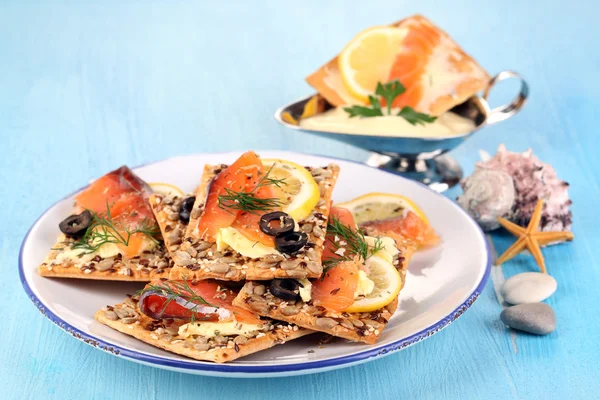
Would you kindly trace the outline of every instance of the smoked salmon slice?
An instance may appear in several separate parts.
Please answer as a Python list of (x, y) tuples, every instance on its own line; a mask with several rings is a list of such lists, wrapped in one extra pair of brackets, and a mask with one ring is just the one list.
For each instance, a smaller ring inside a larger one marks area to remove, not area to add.
[(109, 217), (113, 228), (128, 244), (116, 243), (124, 256), (131, 257), (138, 255), (141, 251), (148, 236), (144, 233), (134, 231), (142, 229), (147, 232), (156, 229), (156, 222), (148, 200), (153, 191), (149, 185), (136, 175), (125, 165), (97, 179), (89, 187), (75, 197), (75, 208), (80, 211), (89, 210), (94, 212), (104, 219)]
[(245, 153), (232, 164), (218, 174), (210, 184), (204, 211), (198, 221), (198, 229), (203, 239), (215, 241), (216, 236), (220, 229), (230, 227), (237, 218), (241, 211), (231, 207), (227, 207), (220, 202), (219, 197), (228, 195), (233, 192), (237, 192), (250, 191), (258, 184), (259, 178), (264, 172), (264, 168), (260, 159), (256, 153), (250, 151)]
[(351, 306), (354, 302), (354, 295), (358, 286), (359, 274), (359, 264), (357, 260), (350, 260), (341, 262), (328, 269), (321, 278), (317, 279), (312, 282), (311, 298), (314, 305), (321, 306), (327, 309), (335, 311), (342, 311)]
[(275, 247), (275, 237), (266, 234), (261, 230), (259, 225), (261, 217), (260, 215), (246, 212), (242, 212), (231, 226), (238, 230), (247, 238), (255, 242), (257, 242), (270, 247)]
[(132, 229), (138, 226), (140, 222), (145, 220), (151, 223), (154, 219), (153, 214), (147, 198), (141, 196), (137, 193), (129, 193), (123, 195), (115, 202), (110, 206), (111, 220), (119, 222), (120, 226)]
[[(323, 276), (319, 279), (314, 280), (312, 284), (311, 297), (314, 305), (318, 305), (334, 311), (341, 311), (349, 307), (353, 304), (359, 278), (358, 272), (361, 267), (361, 263), (357, 256), (349, 260), (340, 262), (327, 269)], [(340, 246), (338, 245), (343, 238), (336, 238), (333, 233), (326, 234), (325, 247), (322, 257), (322, 261), (326, 265), (328, 261), (331, 262), (342, 257), (335, 253)], [(349, 210), (339, 207), (331, 207), (330, 214), (330, 221), (335, 219), (353, 231), (356, 231), (356, 225), (353, 217)]]
[[(232, 305), (237, 293), (222, 286), (218, 283), (210, 280), (198, 281), (156, 281), (152, 282), (145, 287), (139, 301), (140, 311), (146, 315), (155, 319), (170, 318), (187, 320), (220, 321), (233, 320), (244, 323), (257, 324), (261, 323), (261, 319), (251, 312)], [(230, 313), (220, 313), (217, 309), (225, 309)]]
[(418, 243), (419, 247), (428, 247), (433, 246), (439, 243), (440, 239), (433, 228), (412, 211), (408, 211), (405, 215), (400, 216), (377, 221), (373, 221), (362, 223), (360, 227), (375, 232), (379, 235), (388, 236), (393, 238), (398, 242), (395, 237), (402, 236), (400, 237), (411, 239)]
[[(113, 171), (112, 171), (95, 181), (87, 188), (76, 196), (75, 201), (75, 205), (82, 210), (87, 209), (99, 213), (105, 213), (107, 209), (107, 205), (112, 206), (125, 195), (135, 194), (141, 198), (147, 200), (152, 193), (152, 189), (140, 178), (136, 175), (126, 166), (123, 166)], [(148, 203), (148, 210), (151, 210)]]
[(198, 223), (198, 229), (203, 239), (214, 241), (219, 230), (223, 228), (232, 227), (238, 230), (249, 239), (271, 247), (275, 246), (273, 237), (265, 234), (260, 230), (259, 223), (261, 216), (268, 212), (275, 211), (277, 207), (268, 208), (253, 212), (236, 209), (238, 203), (231, 199), (231, 194), (240, 193), (245, 193), (259, 199), (272, 199), (276, 198), (273, 188), (266, 184), (262, 183), (267, 173), (257, 153), (250, 151), (245, 153), (237, 160), (218, 175), (210, 185), (204, 212), (201, 216)]
[[(337, 219), (340, 223), (349, 227), (352, 231), (356, 231), (356, 224), (354, 218), (352, 214), (349, 210), (345, 208), (332, 206), (330, 209), (330, 215), (329, 220)], [(340, 258), (340, 256), (334, 252), (338, 250), (338, 246), (336, 245), (335, 234), (327, 233), (325, 241), (325, 247), (322, 256), (323, 261), (335, 259), (335, 258)]]
[[(391, 55), (392, 64), (384, 67), (389, 68), (387, 80), (384, 74), (382, 84), (398, 79), (407, 90), (394, 100), (393, 106), (400, 108), (406, 106), (412, 107), (415, 111), (433, 116), (438, 116), (465, 101), (487, 87), (491, 77), (482, 67), (459, 46), (448, 34), (421, 15), (414, 15), (393, 23), (389, 26), (406, 31), (406, 36), (402, 41), (396, 53)], [(307, 82), (332, 106), (339, 107), (349, 104), (361, 104), (361, 100), (354, 97), (345, 85), (338, 64), (339, 59), (337, 55), (306, 78)]]
[(440, 40), (440, 34), (428, 25), (423, 23), (410, 24), (410, 29), (402, 43), (402, 46), (395, 58), (388, 77), (388, 81), (399, 80), (407, 90), (393, 101), (393, 107), (401, 108), (405, 106), (416, 108), (423, 97), (425, 81), (424, 76), (429, 60)]
[[(275, 237), (266, 234), (261, 230), (259, 225), (261, 217), (260, 216), (273, 211), (277, 211), (278, 207), (272, 207), (255, 213), (247, 212), (241, 212), (232, 226), (237, 229), (246, 237), (251, 240), (270, 247), (275, 247)], [(257, 188), (258, 182), (253, 182), (247, 186), (246, 191), (253, 191), (255, 197), (261, 199), (272, 199), (277, 198), (275, 191), (277, 188), (271, 185), (261, 185)], [(268, 172), (263, 168), (259, 180)]]

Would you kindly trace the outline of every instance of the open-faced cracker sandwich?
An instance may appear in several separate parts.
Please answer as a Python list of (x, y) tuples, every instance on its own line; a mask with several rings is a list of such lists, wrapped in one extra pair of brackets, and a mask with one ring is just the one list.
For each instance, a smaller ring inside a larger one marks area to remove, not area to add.
[(349, 104), (366, 104), (369, 100), (369, 96), (375, 94), (378, 82), (383, 84), (398, 80), (406, 90), (394, 99), (392, 104), (394, 108), (410, 107), (420, 113), (438, 116), (486, 88), (490, 80), (488, 73), (455, 42), (450, 36), (421, 15), (415, 15), (387, 26), (373, 27), (362, 32), (348, 44), (342, 52), (305, 79), (331, 105), (337, 107)]
[(418, 246), (416, 242), (396, 234), (394, 239), (384, 236), (380, 237), (374, 229), (370, 233), (376, 236), (366, 236), (358, 229), (350, 212), (343, 208), (333, 207), (331, 211), (323, 256), (324, 272), (322, 277), (314, 279), (275, 279), (269, 282), (247, 282), (233, 304), (274, 319), (289, 322), (308, 329), (325, 332), (334, 336), (371, 344), (376, 342), (396, 309), (398, 294), (404, 285), (409, 261)]
[(221, 363), (233, 360), (309, 334), (313, 332), (285, 322), (281, 322), (259, 317), (252, 312), (236, 307), (231, 304), (237, 293), (212, 280), (198, 281), (176, 281), (158, 280), (149, 284), (137, 294), (127, 298), (123, 303), (112, 306), (106, 306), (95, 314), (95, 319), (101, 323), (153, 346), (198, 360)]
[(179, 249), (174, 252), (174, 264), (170, 279), (215, 279), (236, 281), (245, 280), (266, 280), (276, 278), (314, 278), (322, 275), (321, 257), (332, 194), (339, 172), (339, 166), (332, 164), (320, 167), (304, 167), (287, 160), (261, 160), (256, 153), (250, 151), (245, 153), (231, 165), (206, 166), (198, 189), (184, 240)]
[(101, 280), (140, 281), (148, 282), (155, 278), (169, 276), (170, 261), (148, 199), (153, 190), (127, 167), (124, 166), (99, 178), (75, 196), (74, 212), (59, 224), (60, 234), (57, 242), (38, 269), (40, 275), (46, 277), (79, 278)]

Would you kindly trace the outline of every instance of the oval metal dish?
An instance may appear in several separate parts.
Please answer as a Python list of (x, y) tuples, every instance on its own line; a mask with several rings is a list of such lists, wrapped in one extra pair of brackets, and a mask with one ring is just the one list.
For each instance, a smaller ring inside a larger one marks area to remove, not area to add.
[[(329, 132), (307, 129), (287, 121), (284, 115), (301, 116), (306, 105), (314, 95), (309, 96), (284, 106), (276, 111), (275, 118), (279, 123), (289, 128), (344, 142), (373, 152), (372, 156), (366, 161), (368, 165), (391, 171), (417, 181), (427, 184), (437, 191), (443, 191), (458, 183), (462, 176), (462, 171), (455, 159), (443, 154), (453, 149), (480, 129), (505, 120), (517, 113), (526, 103), (529, 92), (528, 85), (518, 73), (511, 71), (502, 71), (492, 78), (483, 96), (474, 96), (465, 102), (455, 107), (449, 111), (474, 121), (475, 129), (462, 135), (424, 138), (416, 137), (366, 135)], [(489, 93), (498, 82), (511, 78), (518, 79), (521, 85), (518, 95), (509, 103), (490, 109), (487, 100)]]

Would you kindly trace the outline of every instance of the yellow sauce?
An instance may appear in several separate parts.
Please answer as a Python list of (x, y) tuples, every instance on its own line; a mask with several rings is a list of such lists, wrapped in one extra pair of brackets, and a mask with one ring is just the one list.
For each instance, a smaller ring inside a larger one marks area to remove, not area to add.
[(356, 290), (355, 289), (354, 297), (355, 299), (361, 296), (366, 296), (373, 292), (375, 284), (368, 276), (366, 272), (362, 270), (359, 270), (359, 278)]
[[(475, 129), (475, 124), (470, 120), (449, 112), (441, 115), (432, 123), (413, 125), (401, 117), (394, 115), (364, 118), (358, 117), (350, 118), (348, 113), (341, 106), (315, 116), (301, 120), (299, 125), (303, 128), (320, 131), (339, 133), (385, 136), (410, 137), (419, 137), (426, 138), (431, 137), (454, 136), (465, 134)], [(392, 115), (399, 111), (392, 109)]]
[[(73, 249), (70, 247), (65, 248), (58, 254), (52, 264), (61, 264), (69, 261), (75, 265), (83, 265), (89, 263), (97, 256), (99, 256), (104, 259), (117, 256), (119, 254), (123, 254), (120, 248), (114, 243), (105, 243), (93, 252), (88, 252), (88, 250), (80, 248), (78, 249)], [(144, 238), (138, 254), (142, 254), (143, 252), (152, 250), (157, 246), (157, 242), (148, 238)], [(99, 239), (95, 238), (96, 240), (91, 242), (90, 245), (93, 246), (99, 243)]]
[(224, 251), (228, 246), (243, 256), (251, 258), (259, 258), (269, 254), (280, 254), (276, 249), (246, 238), (240, 231), (231, 227), (226, 228), (221, 228), (216, 237), (217, 251)]
[(207, 337), (214, 337), (220, 335), (228, 336), (239, 335), (247, 335), (253, 331), (259, 330), (263, 327), (258, 325), (245, 323), (239, 323), (235, 321), (223, 321), (221, 322), (193, 322), (182, 325), (179, 329), (178, 334), (183, 337), (187, 337), (193, 335)]

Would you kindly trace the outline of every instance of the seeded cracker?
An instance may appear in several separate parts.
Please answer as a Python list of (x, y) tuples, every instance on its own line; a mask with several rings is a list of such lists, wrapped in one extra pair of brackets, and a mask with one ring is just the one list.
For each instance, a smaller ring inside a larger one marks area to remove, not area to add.
[[(164, 244), (172, 260), (175, 251), (179, 249), (185, 234), (188, 225), (180, 220), (179, 216), (179, 211), (182, 203), (185, 198), (177, 196), (167, 196), (159, 194), (152, 194), (149, 200), (163, 238)], [(171, 259), (169, 264), (170, 268), (174, 265)]]
[[(375, 344), (397, 307), (398, 302), (397, 298), (387, 306), (373, 312), (357, 313), (350, 313), (327, 310), (323, 307), (299, 300), (294, 303), (283, 300), (273, 296), (262, 282), (247, 282), (233, 301), (233, 305), (255, 312), (259, 315), (295, 324), (301, 327), (327, 333), (333, 336), (345, 338), (351, 340), (371, 344)], [(400, 251), (398, 257), (397, 267), (402, 279), (402, 286), (404, 286), (407, 268), (410, 260), (416, 248), (416, 244), (409, 240), (402, 242), (398, 239), (395, 244)]]
[(196, 194), (196, 201), (192, 210), (190, 220), (183, 243), (173, 254), (174, 266), (171, 271), (170, 279), (215, 279), (236, 281), (245, 280), (267, 280), (275, 278), (316, 278), (322, 275), (321, 255), (323, 248), (326, 227), (330, 209), (331, 197), (339, 172), (338, 165), (331, 164), (321, 168), (307, 168), (319, 185), (321, 198), (311, 215), (302, 221), (296, 221), (300, 229), (308, 235), (308, 244), (293, 256), (268, 255), (260, 259), (252, 259), (242, 256), (231, 248), (220, 252), (216, 250), (216, 244), (201, 239), (197, 230), (198, 221), (204, 210), (204, 205), (210, 181), (220, 172), (228, 165), (206, 166)]
[(123, 303), (113, 306), (108, 306), (97, 312), (94, 317), (97, 321), (118, 331), (136, 338), (144, 342), (167, 351), (202, 361), (209, 361), (219, 363), (229, 362), (241, 357), (258, 352), (314, 332), (284, 323), (273, 321), (265, 321), (263, 329), (248, 336), (242, 335), (228, 337), (220, 336), (209, 338), (200, 336), (188, 337), (179, 336), (178, 329), (184, 322), (171, 319), (155, 320), (148, 317), (141, 313), (137, 305), (137, 296), (132, 296)]
[(169, 264), (170, 260), (162, 241), (154, 249), (132, 258), (122, 257), (120, 254), (114, 257), (106, 258), (96, 256), (91, 260), (83, 262), (77, 262), (69, 259), (61, 260), (60, 254), (71, 249), (72, 244), (76, 242), (62, 233), (53, 248), (44, 261), (38, 268), (38, 273), (43, 277), (75, 278), (95, 280), (128, 281), (148, 282), (156, 278), (168, 277), (170, 268)]
[(165, 196), (154, 194), (150, 198), (150, 204), (159, 226), (164, 240), (155, 249), (145, 252), (140, 256), (131, 258), (125, 258), (120, 255), (115, 257), (105, 258), (98, 256), (91, 260), (86, 262), (75, 263), (70, 260), (63, 260), (59, 261), (61, 252), (68, 251), (74, 241), (62, 233), (52, 250), (38, 269), (40, 275), (45, 277), (78, 278), (96, 280), (131, 281), (149, 282), (157, 278), (167, 278), (173, 263), (172, 256), (168, 252), (169, 247), (176, 246), (181, 243), (186, 227), (179, 219), (178, 214), (179, 207), (183, 199), (179, 197)]

